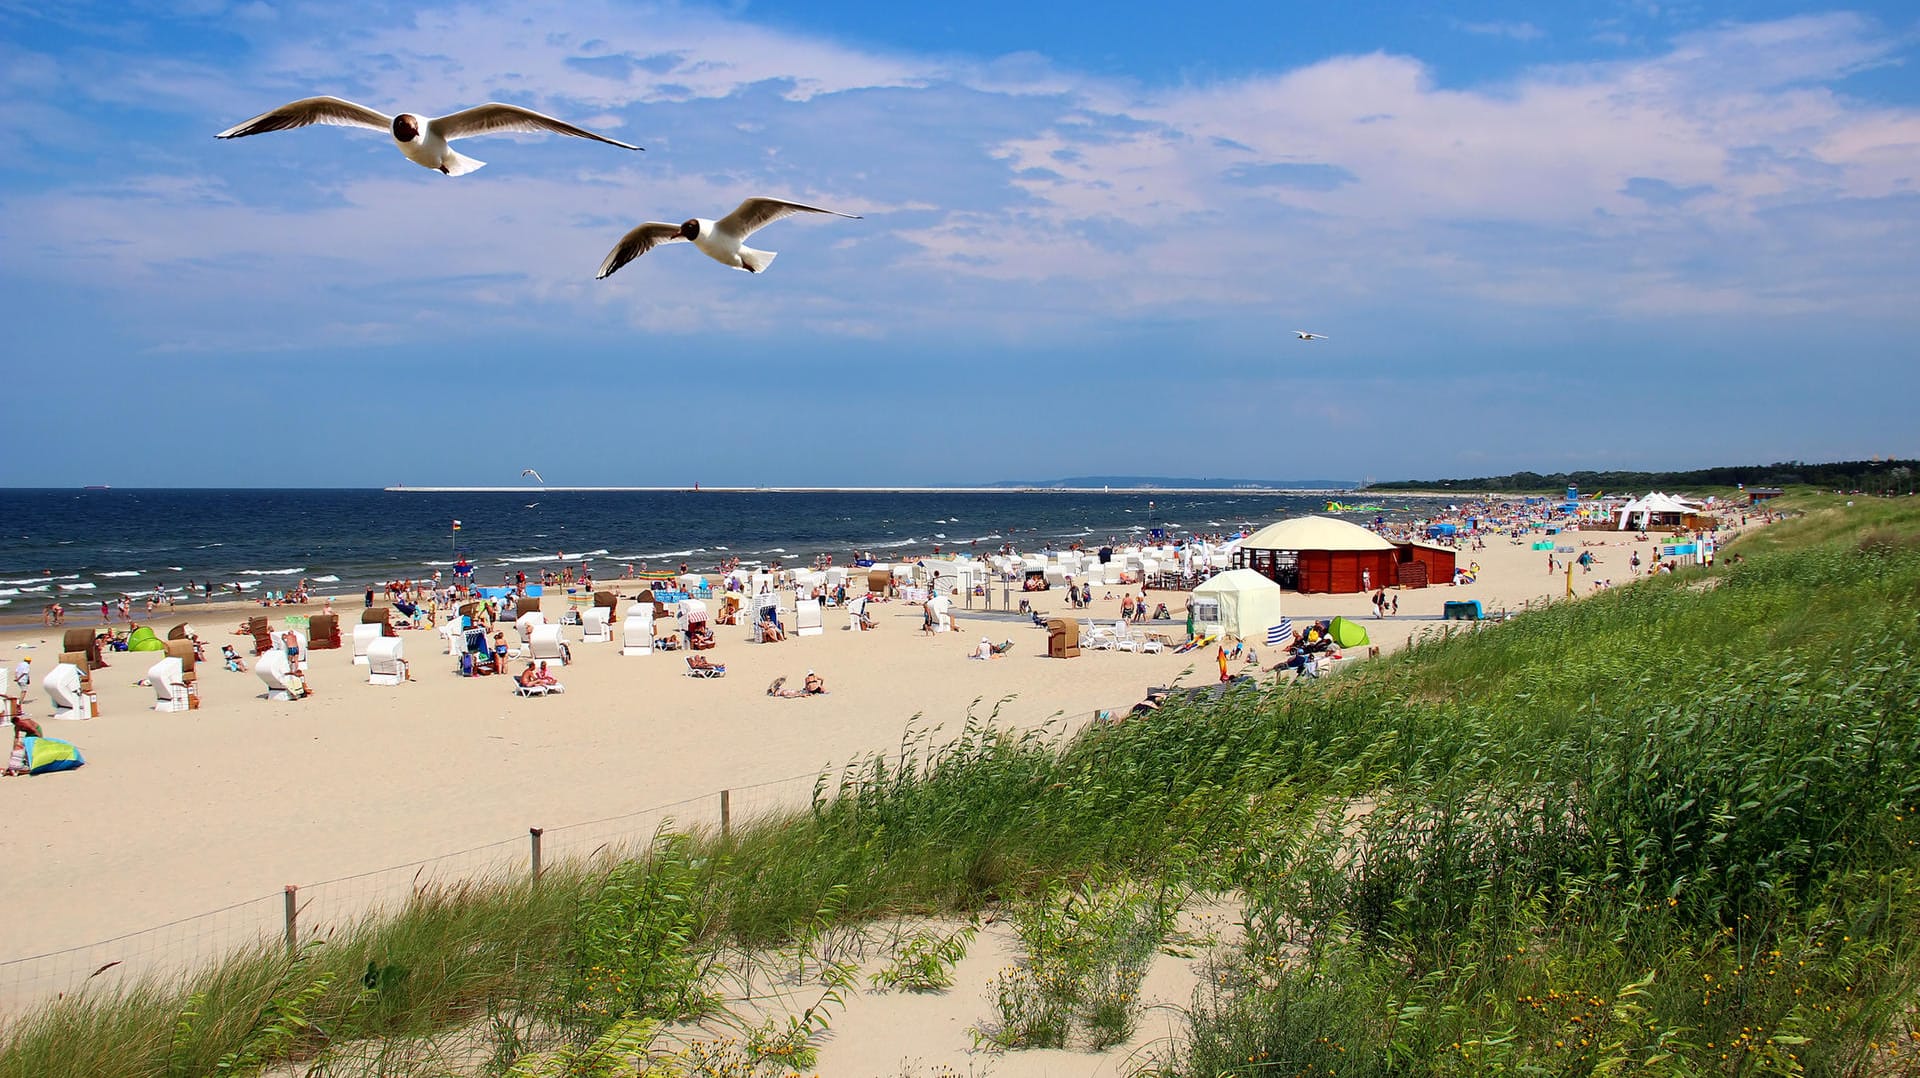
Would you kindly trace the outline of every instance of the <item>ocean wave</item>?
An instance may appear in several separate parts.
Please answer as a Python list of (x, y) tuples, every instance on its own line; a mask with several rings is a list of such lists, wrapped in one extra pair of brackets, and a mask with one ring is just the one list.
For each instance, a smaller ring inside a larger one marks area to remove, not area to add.
[(229, 586), (235, 587), (243, 590), (257, 587), (263, 582), (259, 580), (252, 580), (250, 581), (239, 581), (229, 582)]
[(15, 596), (21, 593), (18, 588), (0, 588), (0, 596)]
[(92, 590), (97, 586), (93, 583), (89, 582), (81, 582), (83, 583), (63, 584), (57, 586), (64, 591), (73, 591)]
[(447, 567), (455, 565), (456, 561), (427, 561), (420, 564), (429, 567)]
[(112, 578), (133, 577), (142, 575), (141, 571), (113, 571), (93, 574), (101, 578)]
[(299, 574), (306, 571), (306, 567), (291, 568), (270, 570), (246, 569), (240, 571), (241, 575), (252, 576), (266, 576), (271, 575), (275, 576)]
[(11, 605), (12, 601), (11, 599), (0, 598), (0, 606)]
[(610, 555), (611, 560), (620, 561), (635, 561), (693, 557), (706, 552), (706, 548), (693, 548), (693, 549), (653, 553), (625, 554)]
[(320, 583), (335, 583), (340, 581), (340, 576), (331, 574), (317, 576), (312, 578), (313, 582)]
[(213, 542), (215, 543), (203, 544), (196, 547), (196, 549), (208, 549), (212, 548), (223, 547), (225, 544), (221, 542)]
[(178, 572), (184, 571), (184, 567), (176, 566), (168, 566), (166, 567), (169, 571)]
[(46, 585), (38, 586), (23, 586), (20, 590), (25, 593), (46, 593), (51, 589)]
[(46, 581), (75, 580), (79, 579), (79, 573), (53, 576), (39, 576), (7, 580), (0, 580), (0, 585), (22, 585), (39, 584)]
[(894, 549), (923, 543), (926, 541), (915, 537), (896, 541), (864, 544), (871, 549)]

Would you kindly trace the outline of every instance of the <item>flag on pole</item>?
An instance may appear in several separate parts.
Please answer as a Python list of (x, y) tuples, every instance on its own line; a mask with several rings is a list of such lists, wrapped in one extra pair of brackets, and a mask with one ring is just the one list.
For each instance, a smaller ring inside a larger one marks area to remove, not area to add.
[(452, 530), (457, 531), (461, 529), (462, 525), (460, 520), (456, 519), (452, 521)]
[(1294, 631), (1292, 622), (1290, 618), (1283, 617), (1281, 622), (1269, 628), (1266, 640), (1267, 646), (1279, 646), (1290, 641)]

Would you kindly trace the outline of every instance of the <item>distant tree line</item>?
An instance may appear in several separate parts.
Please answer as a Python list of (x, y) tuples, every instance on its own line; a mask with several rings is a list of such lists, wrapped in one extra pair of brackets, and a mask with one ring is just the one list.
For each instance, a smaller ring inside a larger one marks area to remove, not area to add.
[(1576, 471), (1560, 473), (1518, 472), (1502, 476), (1438, 480), (1409, 480), (1369, 483), (1368, 488), (1476, 492), (1556, 491), (1570, 485), (1589, 493), (1598, 490), (1637, 492), (1705, 487), (1782, 487), (1805, 485), (1823, 489), (1872, 493), (1914, 493), (1920, 460), (1876, 460), (1824, 463), (1784, 462), (1768, 465), (1732, 466), (1683, 471)]

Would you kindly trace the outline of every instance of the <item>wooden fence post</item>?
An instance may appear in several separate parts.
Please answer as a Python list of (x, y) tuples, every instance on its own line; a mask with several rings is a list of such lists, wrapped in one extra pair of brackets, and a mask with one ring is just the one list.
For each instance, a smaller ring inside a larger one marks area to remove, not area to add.
[(296, 955), (298, 950), (298, 928), (297, 924), (298, 914), (297, 885), (286, 885), (284, 889), (284, 932), (286, 946), (290, 957)]
[(537, 882), (541, 877), (543, 868), (542, 861), (542, 843), (543, 829), (535, 827), (529, 829), (530, 838), (531, 868), (532, 878)]
[(720, 813), (721, 829), (723, 838), (730, 835), (731, 817), (730, 790), (722, 790), (719, 795), (720, 799)]

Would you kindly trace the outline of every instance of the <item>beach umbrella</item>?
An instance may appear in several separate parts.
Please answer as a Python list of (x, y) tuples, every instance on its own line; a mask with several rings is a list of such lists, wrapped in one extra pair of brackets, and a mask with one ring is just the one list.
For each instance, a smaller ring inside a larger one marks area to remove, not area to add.
[(34, 775), (75, 769), (83, 765), (85, 761), (78, 749), (69, 742), (43, 737), (25, 737), (23, 742), (26, 753), (28, 773)]

